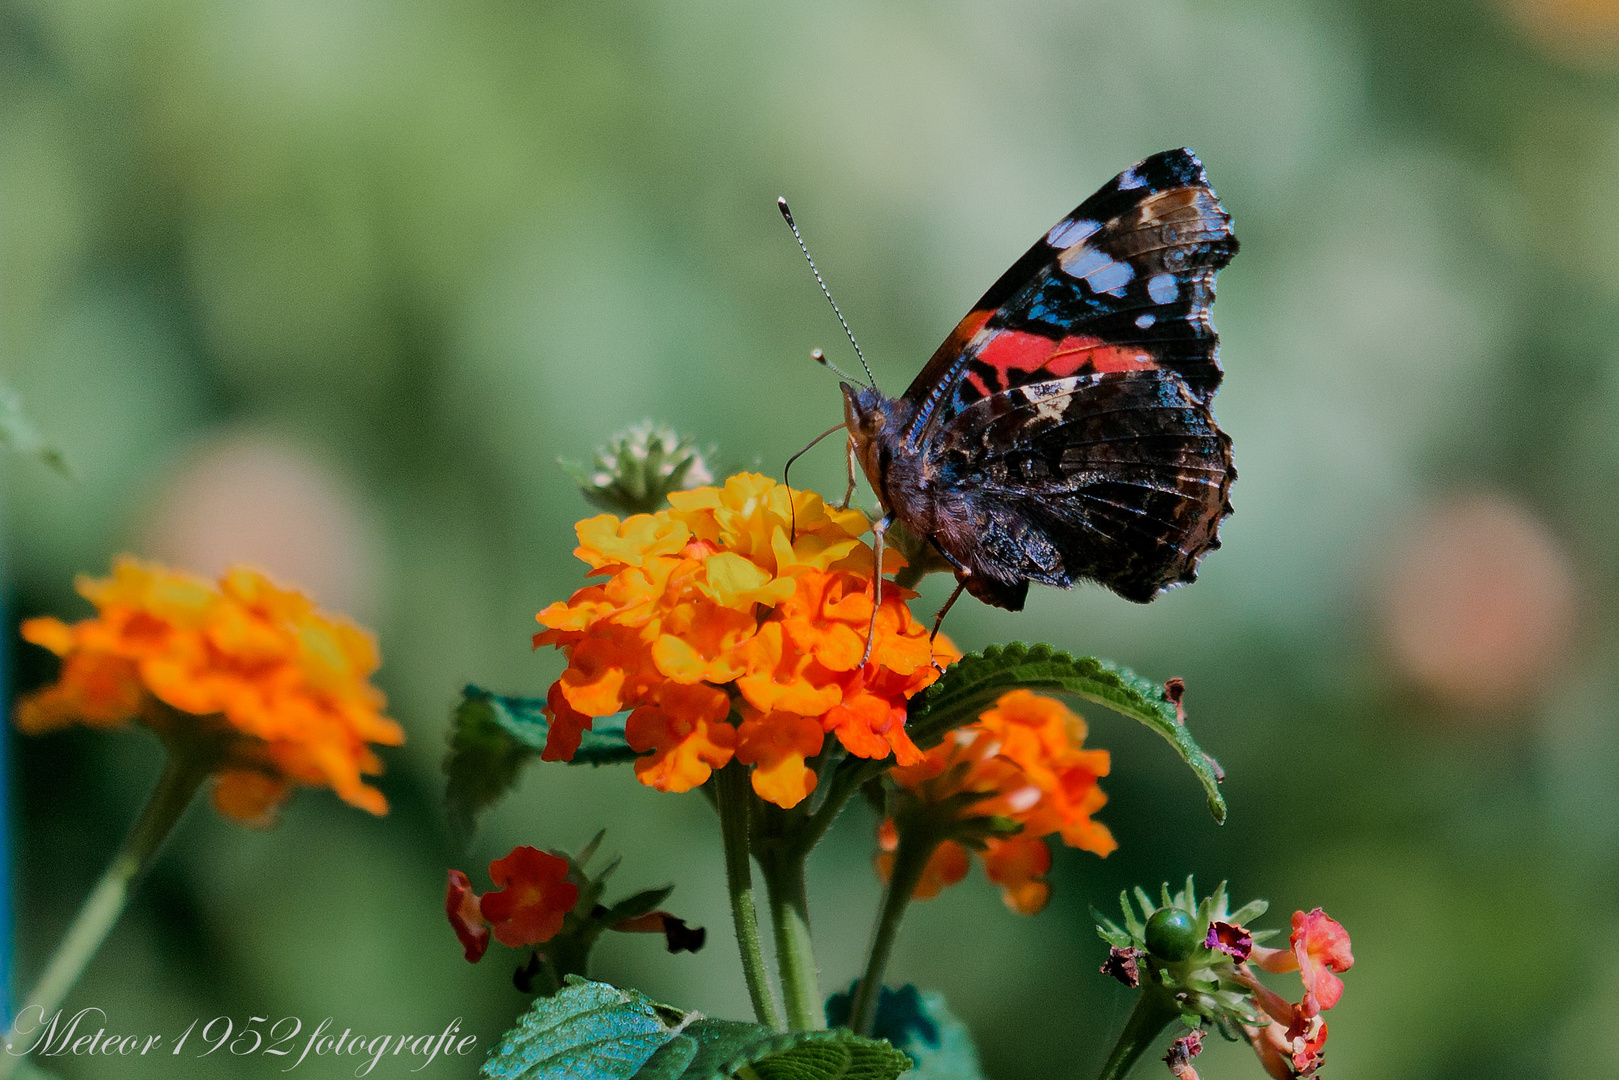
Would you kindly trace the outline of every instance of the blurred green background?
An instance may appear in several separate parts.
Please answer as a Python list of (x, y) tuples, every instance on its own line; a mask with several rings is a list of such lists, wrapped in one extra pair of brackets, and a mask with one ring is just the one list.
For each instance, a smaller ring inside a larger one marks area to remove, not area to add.
[[(467, 966), (441, 913), (446, 866), (473, 873), (515, 843), (574, 848), (605, 824), (625, 888), (677, 882), (672, 907), (711, 931), (707, 951), (672, 958), (652, 938), (616, 936), (600, 950), (596, 975), (714, 1015), (746, 1016), (711, 815), (702, 800), (643, 790), (627, 772), (536, 766), (465, 853), (452, 850), (439, 802), (447, 709), (466, 680), (515, 694), (542, 692), (558, 665), (528, 648), (534, 612), (578, 585), (571, 524), (587, 510), (554, 463), (649, 415), (718, 445), (722, 465), (771, 471), (841, 414), (835, 381), (807, 361), (811, 346), (850, 355), (772, 203), (785, 193), (885, 388), (897, 393), (971, 302), (1031, 241), (1103, 181), (1147, 153), (1186, 143), (1200, 153), (1243, 242), (1215, 308), (1228, 376), (1216, 407), (1237, 448), (1236, 513), (1197, 585), (1138, 608), (1095, 588), (1036, 592), (1022, 615), (962, 603), (947, 628), (961, 645), (1040, 639), (1187, 681), (1192, 724), (1229, 773), (1230, 824), (1214, 826), (1192, 779), (1158, 740), (1092, 709), (1092, 741), (1115, 752), (1104, 819), (1123, 844), (1109, 860), (1059, 850), (1052, 907), (1032, 920), (1010, 914), (981, 875), (914, 909), (891, 974), (942, 990), (975, 1030), (993, 1078), (1094, 1076), (1128, 996), (1102, 977), (1086, 905), (1110, 909), (1121, 886), (1196, 875), (1290, 910), (1322, 905), (1353, 933), (1357, 962), (1332, 1025), (1328, 1075), (1427, 1078), (1618, 1076), (1619, 762), (1615, 531), (1619, 526), (1619, 4), (1609, 0), (1021, 0), (999, 3), (619, 3), (558, 0), (0, 0), (0, 370), (78, 471), (73, 483), (18, 458), (4, 465), (5, 572), (12, 615), (86, 613), (70, 582), (127, 549), (206, 572), (249, 558), (378, 630), (392, 712), (411, 734), (380, 781), (395, 809), (381, 821), (308, 791), (264, 834), (194, 812), (74, 997), (122, 1031), (177, 1034), (195, 1018), (293, 1015), (376, 1033), (437, 1031), (458, 1014), (488, 1043), (522, 1007), (505, 949)], [(28, 986), (157, 774), (152, 739), (70, 732), (11, 744), (18, 990)], [(854, 977), (876, 900), (869, 811), (854, 807), (815, 859), (812, 904), (825, 990)], [(62, 1077), (271, 1075), (277, 1061), (57, 1059)], [(1246, 1047), (1215, 1048), (1205, 1077), (1259, 1076)], [(836, 492), (842, 458), (831, 444), (809, 457), (802, 479)], [(18, 647), (15, 690), (52, 676), (39, 649)], [(302, 1075), (350, 1076), (353, 1064), (308, 1060)], [(423, 1075), (472, 1075), (473, 1065), (439, 1061)]]

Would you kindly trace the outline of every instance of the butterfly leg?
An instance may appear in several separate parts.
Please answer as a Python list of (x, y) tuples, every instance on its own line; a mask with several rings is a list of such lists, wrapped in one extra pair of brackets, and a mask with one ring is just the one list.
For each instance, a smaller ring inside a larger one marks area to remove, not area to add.
[(860, 664), (862, 668), (868, 663), (872, 652), (875, 638), (877, 617), (881, 606), (883, 581), (882, 569), (885, 533), (895, 519), (891, 512), (872, 524), (874, 557), (873, 586), (873, 608), (868, 628), (867, 640)]
[(847, 459), (848, 481), (846, 491), (838, 509), (848, 509), (857, 486), (857, 456), (855, 440), (852, 435), (847, 442)]
[[(938, 636), (944, 617), (967, 586), (964, 578), (958, 584), (946, 602), (937, 613), (929, 639), (931, 653), (934, 639)], [(933, 665), (941, 674), (945, 671), (934, 658)]]

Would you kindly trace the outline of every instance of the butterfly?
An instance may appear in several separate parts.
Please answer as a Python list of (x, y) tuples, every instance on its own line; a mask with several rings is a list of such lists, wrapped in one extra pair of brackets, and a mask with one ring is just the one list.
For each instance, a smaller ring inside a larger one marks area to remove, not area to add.
[(1084, 579), (1100, 583), (1127, 600), (1146, 603), (1168, 589), (1195, 579), (1200, 559), (1217, 547), (1234, 479), (1231, 439), (1216, 425), (1211, 406), (1222, 376), (1210, 313), (1217, 275), (1239, 247), (1198, 157), (1185, 148), (1157, 153), (1119, 174), (1051, 229), (1002, 275), (947, 337), (901, 398), (893, 399), (872, 386), (842, 384), (851, 473), (858, 462), (881, 502), (885, 516), (873, 526), (879, 560), (885, 531), (897, 521), (914, 537), (927, 539), (954, 568), (958, 584), (938, 620), (964, 590), (989, 605), (1021, 611), (1031, 582), (1067, 588)]

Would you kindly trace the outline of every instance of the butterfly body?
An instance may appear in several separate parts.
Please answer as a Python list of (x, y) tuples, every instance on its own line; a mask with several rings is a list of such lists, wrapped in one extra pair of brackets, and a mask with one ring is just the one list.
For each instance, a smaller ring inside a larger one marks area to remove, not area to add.
[(1055, 226), (1003, 275), (948, 337), (904, 395), (894, 399), (871, 387), (843, 385), (850, 449), (891, 517), (933, 544), (954, 567), (961, 587), (988, 604), (1020, 611), (1031, 581), (1063, 588), (1090, 579), (1137, 603), (1194, 578), (1200, 558), (1216, 547), (1234, 476), (1230, 440), (1214, 422), (1210, 403), (1222, 377), (1210, 313), (1215, 275), (1238, 249), (1229, 221), (1190, 150), (1172, 150), (1154, 156), (1123, 172)]

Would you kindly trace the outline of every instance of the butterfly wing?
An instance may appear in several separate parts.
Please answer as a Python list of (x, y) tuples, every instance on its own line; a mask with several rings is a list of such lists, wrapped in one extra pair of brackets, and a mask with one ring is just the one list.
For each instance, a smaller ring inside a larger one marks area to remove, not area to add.
[(1216, 275), (1238, 249), (1229, 221), (1195, 155), (1183, 148), (1154, 155), (1122, 173), (1050, 230), (989, 291), (946, 340), (905, 395), (903, 450), (915, 455), (932, 493), (932, 540), (959, 567), (966, 588), (985, 602), (1018, 609), (1031, 580), (1059, 586), (1090, 578), (1139, 603), (1195, 576), (1198, 561), (1216, 546), (1234, 475), (1230, 441), (1216, 426), (1210, 406), (1221, 377), (1211, 313)]
[(1030, 383), (1109, 371), (1162, 370), (1174, 372), (1201, 401), (1210, 399), (1220, 383), (1216, 334), (1209, 318), (1216, 274), (1238, 250), (1228, 216), (1210, 187), (1202, 165), (1189, 149), (1177, 149), (1155, 154), (1115, 177), (1039, 240), (992, 287), (946, 339), (904, 395), (909, 406), (905, 438), (911, 449), (919, 448), (932, 432), (977, 400)]
[(1186, 382), (1171, 373), (1151, 370), (1095, 373), (1017, 387), (973, 402), (949, 423), (928, 454), (941, 496), (955, 501), (936, 517), (935, 542), (969, 571), (968, 588), (985, 601), (1018, 609), (1028, 580), (1065, 587), (1080, 579), (1098, 580), (1129, 600), (1146, 603), (1166, 588), (1194, 579), (1200, 558), (1218, 546), (1218, 524), (1230, 513), (1229, 490), (1235, 478), (1230, 441)]

